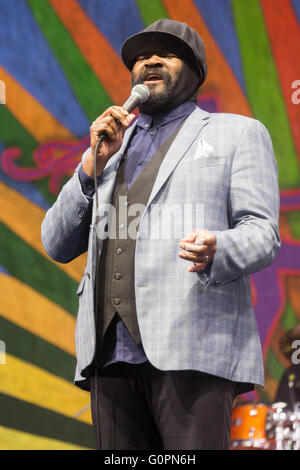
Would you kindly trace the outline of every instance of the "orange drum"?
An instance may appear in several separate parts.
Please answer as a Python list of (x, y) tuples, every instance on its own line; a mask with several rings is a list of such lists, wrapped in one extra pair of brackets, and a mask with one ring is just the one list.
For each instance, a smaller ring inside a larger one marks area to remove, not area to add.
[(269, 417), (272, 412), (271, 408), (263, 404), (246, 403), (248, 404), (239, 405), (234, 408), (232, 412), (231, 431), (231, 450), (238, 449), (260, 449), (264, 450), (273, 448), (273, 440), (270, 440), (267, 435), (267, 425)]

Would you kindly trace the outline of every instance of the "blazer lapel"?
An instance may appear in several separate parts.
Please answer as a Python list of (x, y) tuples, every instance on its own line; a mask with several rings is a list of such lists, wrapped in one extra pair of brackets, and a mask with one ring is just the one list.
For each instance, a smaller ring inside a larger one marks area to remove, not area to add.
[(151, 203), (154, 198), (168, 178), (195, 140), (202, 129), (209, 121), (209, 113), (197, 107), (193, 112), (186, 120), (180, 131), (170, 147), (161, 165), (149, 199), (147, 206)]

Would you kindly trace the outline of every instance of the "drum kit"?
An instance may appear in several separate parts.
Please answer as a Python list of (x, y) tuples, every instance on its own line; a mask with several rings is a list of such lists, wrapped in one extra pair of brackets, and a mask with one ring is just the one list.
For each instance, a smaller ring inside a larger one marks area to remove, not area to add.
[[(231, 426), (231, 450), (300, 450), (300, 393), (299, 384), (295, 384), (295, 374), (288, 374), (289, 404), (280, 401), (270, 405), (262, 403), (252, 402), (237, 405), (233, 408)], [(296, 338), (300, 339), (300, 324), (285, 334), (280, 341), (280, 349), (287, 359), (291, 360), (291, 355), (293, 351), (291, 348), (292, 341)]]
[(260, 403), (246, 403), (235, 407), (232, 412), (231, 435), (231, 450), (300, 450), (300, 403), (295, 403), (293, 410), (287, 409), (287, 404), (283, 402), (277, 402), (270, 406)]

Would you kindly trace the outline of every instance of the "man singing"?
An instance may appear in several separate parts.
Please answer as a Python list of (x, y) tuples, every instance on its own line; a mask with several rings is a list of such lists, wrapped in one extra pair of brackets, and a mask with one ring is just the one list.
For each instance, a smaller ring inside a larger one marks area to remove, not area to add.
[[(253, 389), (255, 384), (265, 384), (260, 341), (251, 300), (249, 275), (270, 265), (280, 246), (278, 227), (279, 196), (276, 164), (269, 134), (260, 121), (237, 115), (205, 112), (196, 105), (198, 91), (206, 77), (207, 70), (203, 41), (192, 28), (181, 22), (161, 19), (125, 41), (122, 50), (122, 59), (132, 75), (132, 86), (144, 83), (150, 90), (150, 98), (140, 106), (137, 120), (122, 107), (112, 106), (97, 118), (90, 128), (90, 144), (73, 176), (63, 188), (56, 202), (47, 213), (42, 226), (42, 237), (45, 250), (55, 260), (65, 264), (88, 250), (86, 267), (78, 289), (79, 305), (76, 332), (77, 367), (75, 381), (78, 386), (90, 390), (93, 421), (98, 449), (114, 450), (228, 449), (230, 440), (230, 423), (233, 399), (236, 395)], [(98, 208), (95, 203), (94, 182), (94, 156), (99, 135), (106, 135), (96, 153), (96, 165)], [(137, 207), (142, 208), (135, 237), (129, 234), (130, 223), (135, 220)]]

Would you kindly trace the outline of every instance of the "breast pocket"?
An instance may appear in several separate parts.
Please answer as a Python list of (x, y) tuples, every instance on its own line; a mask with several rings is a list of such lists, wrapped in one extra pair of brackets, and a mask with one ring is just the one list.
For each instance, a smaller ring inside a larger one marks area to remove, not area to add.
[(183, 163), (183, 169), (186, 171), (190, 171), (203, 167), (210, 167), (224, 165), (228, 164), (228, 157), (224, 156), (212, 156), (208, 157), (200, 157), (193, 160), (187, 161)]

